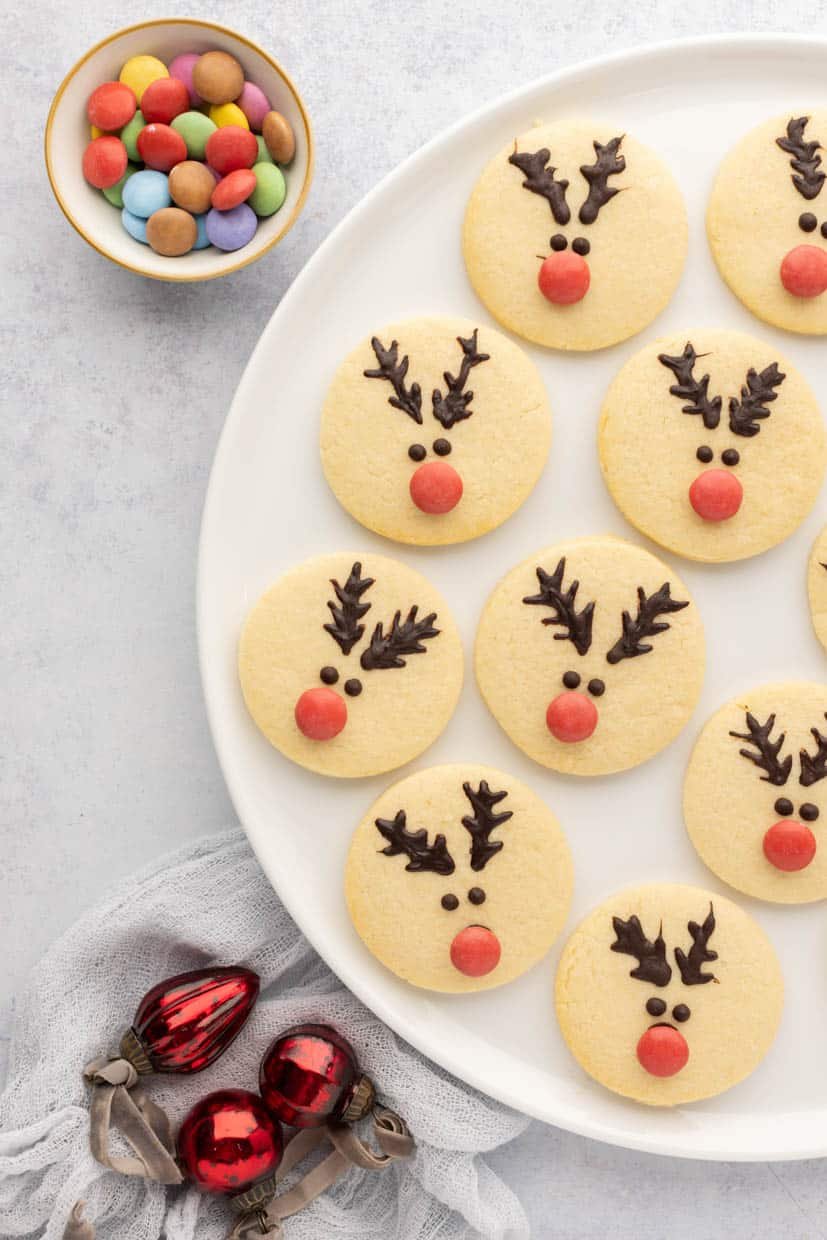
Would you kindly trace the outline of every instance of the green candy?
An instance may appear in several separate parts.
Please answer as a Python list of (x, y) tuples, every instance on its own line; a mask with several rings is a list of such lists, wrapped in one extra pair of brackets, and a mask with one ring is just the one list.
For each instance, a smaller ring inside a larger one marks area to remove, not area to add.
[(217, 127), (209, 117), (198, 111), (191, 110), (181, 114), (173, 119), (170, 126), (179, 133), (186, 145), (188, 157), (192, 159), (205, 160), (207, 139), (216, 131)]
[(275, 162), (270, 154), (263, 137), (260, 135), (255, 135), (258, 146), (258, 154), (256, 163), (267, 163), (274, 164)]
[(130, 121), (120, 132), (120, 138), (126, 148), (129, 160), (140, 163), (141, 159), (137, 146), (137, 138), (146, 123), (139, 108)]
[(248, 203), (258, 217), (268, 217), (276, 213), (283, 204), (286, 194), (286, 186), (285, 179), (280, 169), (273, 163), (257, 163), (252, 169), (257, 181), (255, 189), (248, 199)]
[(117, 183), (112, 186), (102, 190), (104, 197), (115, 207), (119, 209), (123, 208), (122, 190), (126, 182), (138, 169), (136, 166), (130, 163), (121, 179)]

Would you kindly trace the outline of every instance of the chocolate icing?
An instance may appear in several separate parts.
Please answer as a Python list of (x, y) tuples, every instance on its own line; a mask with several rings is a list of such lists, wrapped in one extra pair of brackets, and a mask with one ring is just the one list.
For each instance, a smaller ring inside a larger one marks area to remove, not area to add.
[(472, 390), (465, 391), (465, 385), (472, 369), (490, 359), (490, 355), (477, 351), (478, 329), (475, 328), (470, 338), (456, 337), (463, 353), (459, 373), (456, 377), (447, 371), (442, 374), (448, 391), (443, 398), (440, 389), (434, 389), (432, 396), (433, 415), (445, 430), (449, 430), (458, 422), (472, 416), (473, 411), (470, 407), (474, 394)]
[(813, 232), (817, 227), (818, 223), (817, 218), (812, 212), (803, 212), (799, 217), (798, 222), (799, 228), (803, 231), (807, 233)]
[(413, 383), (409, 390), (404, 382), (409, 366), (409, 359), (407, 355), (398, 361), (398, 342), (393, 340), (389, 349), (385, 349), (377, 337), (372, 337), (371, 344), (379, 365), (376, 369), (362, 371), (365, 377), (382, 379), (390, 383), (393, 389), (394, 395), (388, 398), (388, 403), (393, 407), (405, 413), (418, 424), (422, 424), (421, 399), (421, 389), (419, 384)]
[(653, 646), (644, 642), (645, 638), (655, 636), (668, 630), (671, 626), (666, 622), (657, 620), (658, 615), (671, 614), (681, 610), (689, 605), (688, 601), (679, 601), (671, 598), (669, 582), (665, 582), (658, 591), (647, 597), (642, 587), (637, 587), (638, 609), (637, 616), (633, 620), (628, 610), (622, 612), (622, 635), (606, 655), (607, 662), (612, 666), (627, 658), (633, 658), (651, 652)]
[(515, 148), (507, 161), (522, 172), (525, 178), (522, 183), (524, 188), (546, 199), (557, 224), (564, 225), (569, 222), (571, 213), (566, 200), (566, 191), (570, 182), (564, 179), (556, 180), (554, 175), (556, 168), (547, 166), (550, 158), (550, 151), (544, 147), (533, 153), (518, 153), (515, 142)]
[(555, 625), (564, 627), (564, 633), (554, 635), (555, 640), (571, 640), (580, 656), (585, 655), (591, 647), (595, 602), (590, 602), (579, 613), (576, 609), (576, 597), (579, 587), (579, 581), (575, 580), (563, 592), (563, 582), (566, 566), (566, 558), (562, 557), (553, 573), (549, 574), (539, 565), (535, 571), (541, 589), (536, 595), (526, 596), (522, 599), (523, 604), (545, 606), (552, 610), (552, 616), (542, 618), (543, 625)]
[(819, 810), (817, 806), (808, 802), (806, 802), (799, 807), (799, 815), (803, 822), (813, 822), (817, 820), (819, 816)]
[(495, 812), (494, 807), (505, 799), (508, 795), (507, 791), (492, 792), (487, 782), (482, 780), (476, 792), (468, 781), (463, 783), (463, 790), (472, 807), (473, 815), (464, 815), (461, 822), (471, 836), (471, 845), (470, 854), (472, 871), (481, 871), (487, 864), (503, 847), (503, 840), (491, 841), (490, 836), (492, 831), (513, 817), (513, 811)]
[(669, 392), (673, 395), (689, 402), (681, 407), (683, 413), (702, 416), (704, 426), (710, 430), (716, 429), (720, 421), (722, 402), (720, 395), (710, 399), (708, 395), (709, 374), (705, 374), (700, 380), (693, 375), (694, 366), (699, 357), (691, 342), (687, 341), (682, 356), (657, 355), (659, 362), (673, 372), (677, 382), (669, 387)]
[(657, 997), (651, 997), (646, 1004), (646, 1010), (649, 1015), (656, 1017), (663, 1015), (665, 1013), (667, 1005), (663, 1000)]
[(789, 798), (783, 797), (779, 797), (774, 804), (774, 811), (782, 817), (790, 816), (794, 810), (793, 802)]
[(361, 681), (357, 678), (351, 678), (346, 681), (344, 685), (344, 690), (347, 695), (351, 697), (358, 697), (362, 692), (363, 687)]
[(754, 749), (741, 748), (738, 752), (765, 773), (760, 779), (776, 787), (782, 787), (786, 784), (792, 769), (792, 755), (787, 755), (782, 761), (780, 753), (787, 735), (783, 732), (777, 740), (771, 740), (771, 735), (775, 726), (776, 715), (772, 712), (764, 724), (760, 724), (756, 717), (747, 709), (746, 714), (747, 733), (730, 731), (729, 735), (734, 738), (748, 742)]
[(692, 920), (688, 924), (688, 929), (692, 939), (692, 945), (687, 955), (681, 948), (676, 948), (674, 952), (683, 983), (688, 986), (702, 984), (717, 980), (713, 974), (702, 972), (702, 967), (705, 963), (715, 961), (718, 957), (717, 952), (708, 949), (708, 941), (717, 926), (711, 901), (709, 912), (702, 926)]
[(334, 620), (322, 626), (336, 641), (344, 655), (348, 655), (364, 633), (364, 625), (359, 622), (370, 609), (371, 603), (361, 603), (362, 596), (374, 583), (374, 579), (361, 577), (362, 565), (358, 562), (354, 562), (344, 587), (335, 580), (331, 579), (337, 602), (329, 601), (327, 605)]
[(581, 685), (581, 676), (575, 671), (567, 671), (562, 678), (562, 682), (565, 688), (571, 690), (575, 690)]
[(604, 146), (594, 140), (593, 145), (597, 159), (594, 164), (581, 166), (579, 170), (589, 184), (588, 195), (580, 209), (578, 219), (585, 225), (592, 224), (596, 219), (601, 208), (620, 192), (619, 188), (608, 186), (608, 178), (624, 171), (626, 166), (624, 156), (618, 153), (623, 139), (622, 135), (612, 139)]
[(800, 775), (799, 782), (802, 787), (809, 787), (827, 777), (827, 737), (823, 736), (814, 726), (810, 731), (816, 742), (816, 751), (812, 755), (802, 748), (800, 752)]
[(639, 918), (633, 914), (627, 921), (615, 916), (611, 919), (616, 937), (615, 942), (610, 945), (610, 950), (622, 954), (630, 955), (638, 961), (638, 966), (629, 973), (631, 977), (659, 987), (665, 987), (671, 979), (672, 973), (671, 967), (666, 959), (666, 947), (661, 927), (655, 940), (651, 942), (644, 933)]
[(427, 455), (427, 450), (422, 444), (414, 443), (408, 449), (408, 455), (411, 460), (417, 463), (422, 462)]
[(691, 1011), (687, 1005), (682, 1003), (675, 1006), (672, 1011), (672, 1016), (677, 1022), (682, 1023), (689, 1019), (691, 1015)]
[(339, 678), (338, 670), (334, 666), (327, 665), (320, 670), (320, 680), (326, 685), (330, 686), (337, 683)]
[(468, 900), (473, 905), (478, 906), (485, 902), (486, 895), (483, 889), (475, 886), (469, 889), (468, 894)]
[(396, 612), (386, 634), (381, 621), (376, 625), (367, 648), (361, 653), (360, 664), (364, 670), (402, 668), (406, 666), (405, 656), (427, 652), (422, 643), (439, 635), (440, 631), (432, 624), (437, 618), (437, 613), (431, 613), (423, 618), (417, 619), (418, 608), (415, 604), (410, 609), (405, 620), (401, 621), (401, 611)]
[(454, 911), (459, 905), (459, 900), (455, 894), (447, 893), (441, 899), (441, 907), (447, 911)]
[(790, 162), (793, 172), (791, 179), (798, 192), (808, 201), (817, 197), (821, 191), (825, 178), (825, 173), (820, 170), (821, 159), (817, 152), (822, 148), (818, 140), (808, 141), (804, 139), (804, 131), (810, 118), (804, 116), (790, 119), (787, 125), (785, 136), (776, 139), (777, 145), (784, 151), (792, 156)]
[(772, 390), (781, 385), (787, 376), (780, 372), (776, 363), (772, 363), (759, 374), (752, 368), (748, 371), (745, 385), (741, 386), (740, 401), (733, 396), (729, 402), (729, 426), (734, 434), (746, 437), (753, 437), (761, 431), (760, 422), (771, 415), (766, 405), (777, 399), (778, 393)]
[(452, 446), (449, 440), (442, 438), (437, 438), (433, 443), (432, 447), (434, 452), (437, 456), (444, 457), (450, 454), (452, 450)]
[(445, 876), (452, 874), (455, 868), (455, 864), (448, 850), (444, 834), (437, 834), (432, 844), (428, 844), (428, 832), (424, 828), (411, 832), (406, 829), (406, 812), (399, 809), (392, 820), (377, 818), (375, 824), (383, 838), (388, 841), (387, 846), (381, 850), (382, 854), (389, 857), (404, 855), (408, 857), (408, 863), (405, 867), (406, 871), (415, 872), (432, 872)]

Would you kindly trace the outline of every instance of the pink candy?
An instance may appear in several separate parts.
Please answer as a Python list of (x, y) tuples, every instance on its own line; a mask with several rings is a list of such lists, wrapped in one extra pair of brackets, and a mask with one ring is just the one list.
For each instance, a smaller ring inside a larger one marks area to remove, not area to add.
[(183, 82), (189, 93), (190, 103), (193, 108), (201, 107), (203, 101), (194, 89), (192, 77), (193, 73), (193, 67), (200, 57), (198, 53), (185, 53), (173, 58), (168, 67), (169, 76)]
[(261, 132), (264, 117), (271, 111), (270, 103), (262, 90), (253, 83), (245, 81), (244, 87), (236, 102), (246, 117), (252, 130), (256, 132)]

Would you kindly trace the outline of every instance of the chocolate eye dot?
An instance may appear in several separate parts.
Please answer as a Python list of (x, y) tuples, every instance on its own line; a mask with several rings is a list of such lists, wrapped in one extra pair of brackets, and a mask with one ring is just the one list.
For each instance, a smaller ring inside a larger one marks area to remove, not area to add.
[(573, 690), (578, 688), (581, 682), (581, 676), (575, 671), (567, 671), (562, 678), (562, 682), (565, 687), (570, 690)]
[(480, 905), (485, 902), (486, 896), (484, 890), (478, 887), (472, 887), (468, 892), (468, 900), (474, 905)]
[(821, 235), (827, 240), (827, 220), (821, 226)]
[(799, 809), (799, 813), (802, 820), (806, 822), (812, 822), (817, 820), (819, 816), (819, 812), (818, 807), (811, 803), (803, 803)]
[(724, 465), (731, 467), (737, 466), (740, 460), (740, 455), (736, 449), (731, 448), (725, 450), (722, 454), (721, 459)]
[(420, 444), (412, 444), (408, 450), (408, 455), (410, 459), (416, 462), (420, 462), (425, 459), (427, 452), (424, 446)]
[(604, 681), (598, 678), (594, 678), (588, 682), (588, 690), (591, 695), (595, 697), (599, 697), (603, 695), (605, 691), (605, 685)]
[(355, 697), (360, 695), (363, 687), (361, 681), (356, 678), (346, 680), (344, 687), (345, 692), (348, 696)]
[(451, 442), (444, 438), (437, 438), (433, 444), (433, 450), (435, 454), (441, 457), (447, 456), (451, 453), (452, 447)]
[(324, 666), (320, 672), (320, 678), (323, 683), (327, 685), (331, 685), (336, 684), (339, 678), (339, 674), (336, 668), (332, 666)]
[(783, 797), (776, 800), (774, 807), (775, 812), (782, 816), (788, 816), (792, 814), (794, 808), (792, 802), (788, 799)]
[(817, 226), (817, 219), (815, 215), (810, 212), (804, 212), (799, 217), (798, 223), (801, 230), (808, 233), (814, 231)]
[(457, 909), (459, 905), (459, 899), (453, 894), (446, 894), (441, 899), (441, 905), (444, 910), (449, 911), (453, 911)]
[(552, 236), (550, 240), (551, 249), (558, 252), (566, 249), (568, 243), (566, 237), (562, 234), (559, 233)]
[(706, 464), (712, 462), (714, 455), (713, 451), (709, 446), (705, 445), (698, 448), (696, 456), (699, 461)]
[(684, 1004), (678, 1004), (673, 1008), (672, 1013), (673, 1017), (677, 1022), (682, 1023), (689, 1019), (691, 1012), (689, 1007)]
[(666, 1010), (666, 1004), (661, 998), (653, 997), (646, 1002), (646, 1010), (648, 1014), (655, 1017), (663, 1015)]
[(572, 242), (572, 250), (577, 254), (584, 257), (590, 253), (590, 244), (587, 239), (578, 237)]

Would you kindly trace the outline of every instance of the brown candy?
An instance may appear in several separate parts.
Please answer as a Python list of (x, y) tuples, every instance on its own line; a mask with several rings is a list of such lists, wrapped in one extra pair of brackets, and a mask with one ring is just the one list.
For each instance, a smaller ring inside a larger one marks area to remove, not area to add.
[(289, 164), (293, 159), (295, 152), (295, 138), (290, 124), (282, 114), (272, 110), (264, 118), (262, 125), (262, 135), (268, 150), (274, 161), (279, 164)]
[(244, 75), (242, 67), (234, 57), (224, 51), (209, 51), (201, 56), (194, 65), (192, 79), (195, 90), (207, 103), (219, 105), (234, 101), (240, 95), (244, 85)]
[(186, 211), (195, 214), (202, 214), (209, 210), (212, 194), (216, 184), (215, 179), (205, 164), (195, 160), (184, 160), (170, 171), (168, 185), (170, 194), (175, 204)]
[(193, 248), (197, 238), (197, 226), (194, 217), (186, 211), (176, 207), (167, 207), (157, 211), (147, 220), (147, 239), (152, 249), (159, 254), (170, 257), (184, 255)]

